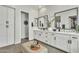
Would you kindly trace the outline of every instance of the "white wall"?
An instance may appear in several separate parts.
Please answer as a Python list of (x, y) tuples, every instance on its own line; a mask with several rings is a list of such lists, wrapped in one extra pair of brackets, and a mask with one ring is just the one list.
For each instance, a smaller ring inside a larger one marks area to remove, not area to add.
[[(52, 20), (54, 13), (60, 11), (72, 8), (77, 7), (79, 7), (79, 6), (74, 5), (76, 6), (72, 5), (73, 6), (64, 5), (58, 5), (60, 6), (55, 5), (43, 6), (45, 7), (39, 10), (38, 11), (38, 7), (37, 6), (27, 5), (11, 5), (13, 6), (9, 6), (15, 8), (16, 9), (15, 13), (16, 11), (16, 19), (15, 24), (16, 22), (15, 27), (16, 27), (15, 32), (15, 39), (16, 43), (20, 43), (21, 41), (21, 11), (23, 11), (29, 13), (29, 39), (32, 40), (33, 38), (33, 28), (31, 26), (31, 22), (35, 19), (33, 18), (37, 18), (39, 16), (48, 15), (48, 19), (51, 20)], [(54, 26), (54, 23), (51, 24), (53, 29)]]
[(15, 43), (20, 43), (21, 41), (21, 11), (23, 11), (27, 13), (29, 13), (29, 40), (32, 40), (33, 38), (33, 31), (31, 26), (31, 22), (35, 19), (33, 18), (37, 18), (38, 14), (38, 10), (37, 10), (36, 6), (23, 5), (13, 5), (9, 6), (15, 8), (16, 12), (15, 10), (16, 14), (15, 13), (16, 17), (14, 18), (16, 18), (15, 23)]

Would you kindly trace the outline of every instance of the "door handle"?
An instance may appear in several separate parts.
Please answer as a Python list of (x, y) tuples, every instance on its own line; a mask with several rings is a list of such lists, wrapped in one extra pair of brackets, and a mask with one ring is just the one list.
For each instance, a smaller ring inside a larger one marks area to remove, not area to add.
[(9, 21), (6, 21), (6, 24), (9, 24)]
[(6, 29), (7, 28), (10, 26), (6, 25)]

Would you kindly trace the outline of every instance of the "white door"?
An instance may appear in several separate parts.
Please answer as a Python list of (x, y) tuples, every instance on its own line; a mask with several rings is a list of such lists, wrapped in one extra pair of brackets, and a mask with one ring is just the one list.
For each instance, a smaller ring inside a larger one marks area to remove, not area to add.
[(24, 12), (21, 12), (21, 38), (28, 38), (29, 36), (29, 27), (28, 25), (29, 21), (28, 23), (29, 18), (29, 14)]
[(69, 36), (61, 34), (57, 34), (56, 37), (56, 47), (57, 47), (65, 51), (66, 51), (70, 50), (68, 48), (68, 44)]
[(3, 6), (0, 6), (0, 47), (6, 46), (9, 45), (14, 44), (14, 9)]
[(7, 32), (6, 25), (7, 13), (7, 8), (2, 6), (0, 6), (0, 47), (6, 46), (8, 44), (7, 39)]
[(10, 8), (8, 8), (8, 20), (7, 18), (8, 24), (7, 23), (8, 26), (7, 31), (8, 41), (9, 46), (10, 44), (14, 44), (14, 9)]

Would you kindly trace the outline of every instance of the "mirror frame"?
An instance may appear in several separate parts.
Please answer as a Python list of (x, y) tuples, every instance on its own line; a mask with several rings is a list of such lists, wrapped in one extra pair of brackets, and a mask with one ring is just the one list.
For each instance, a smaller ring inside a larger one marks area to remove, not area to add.
[[(37, 20), (37, 25), (38, 29), (47, 29), (48, 28), (48, 15), (46, 15), (36, 18)], [(40, 18), (44, 18), (44, 23), (46, 23), (47, 25), (47, 27), (44, 28), (42, 27), (39, 26), (43, 24), (39, 24), (39, 22)]]
[[(74, 7), (76, 8), (73, 8), (65, 10), (59, 12), (55, 12), (54, 15), (55, 18), (56, 16), (56, 14), (62, 13), (68, 11), (70, 11), (76, 9), (77, 14), (76, 12), (77, 16), (76, 14), (77, 18), (77, 22), (78, 20), (78, 7)], [(77, 31), (78, 27), (77, 29), (78, 24), (78, 22), (75, 30)], [(56, 29), (56, 19), (55, 21), (55, 25), (54, 23)], [(60, 26), (60, 25), (59, 24), (59, 26)]]

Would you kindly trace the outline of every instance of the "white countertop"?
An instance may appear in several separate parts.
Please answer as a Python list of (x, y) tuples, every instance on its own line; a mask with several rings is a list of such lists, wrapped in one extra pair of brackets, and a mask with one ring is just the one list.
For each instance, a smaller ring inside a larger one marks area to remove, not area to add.
[(74, 35), (79, 35), (79, 33), (73, 32), (54, 32), (57, 33), (63, 34)]
[(60, 32), (56, 31), (55, 33), (55, 31), (47, 30), (36, 30), (38, 31), (49, 32), (60, 34), (64, 34), (71, 35), (78, 35), (79, 37), (79, 33), (75, 32)]

